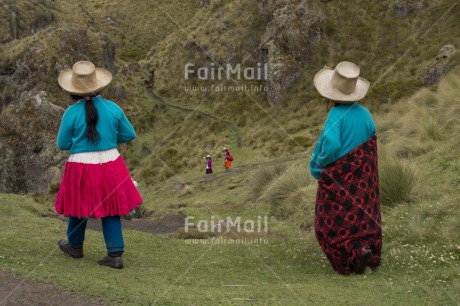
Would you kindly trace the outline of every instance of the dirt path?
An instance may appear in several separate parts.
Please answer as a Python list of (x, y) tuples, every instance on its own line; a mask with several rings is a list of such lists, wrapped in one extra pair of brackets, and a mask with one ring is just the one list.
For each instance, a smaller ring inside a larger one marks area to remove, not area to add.
[(87, 305), (92, 306), (105, 305), (94, 300), (67, 292), (59, 290), (50, 285), (29, 281), (24, 281), (19, 277), (5, 271), (0, 271), (0, 306), (27, 305), (50, 305), (83, 306)]
[[(135, 219), (127, 220), (122, 218), (122, 226), (124, 230), (134, 230), (148, 233), (153, 234), (168, 236), (173, 235), (177, 233), (179, 229), (183, 228), (185, 224), (185, 215), (168, 214), (161, 218), (159, 222), (152, 222), (149, 218)], [(101, 221), (98, 219), (88, 219), (87, 228), (93, 230), (97, 231), (101, 231), (102, 229)]]

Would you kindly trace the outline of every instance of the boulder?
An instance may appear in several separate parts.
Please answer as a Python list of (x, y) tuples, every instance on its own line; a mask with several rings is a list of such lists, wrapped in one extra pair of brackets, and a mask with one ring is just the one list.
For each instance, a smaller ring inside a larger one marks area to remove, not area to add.
[(447, 45), (442, 47), (436, 57), (436, 61), (432, 64), (425, 68), (419, 77), (426, 85), (432, 85), (439, 82), (450, 70), (452, 66), (450, 59), (455, 53), (457, 51), (453, 45)]
[[(53, 184), (59, 183), (60, 176), (67, 154), (58, 150), (56, 143), (56, 139), (61, 118), (65, 108), (69, 105), (66, 94), (62, 92), (57, 83), (57, 77), (62, 69), (69, 68), (78, 60), (90, 60), (100, 67), (104, 67), (115, 73), (116, 68), (114, 63), (115, 47), (106, 34), (95, 33), (86, 29), (65, 27), (57, 29), (50, 27), (36, 34), (38, 39), (34, 39), (29, 43), (25, 43), (19, 40), (11, 42), (17, 47), (13, 56), (0, 50), (0, 85), (0, 193), (38, 193), (47, 192)], [(115, 85), (110, 92), (117, 98), (124, 98), (126, 94), (124, 87)]]
[(268, 89), (267, 93), (268, 101), (273, 105), (279, 104), (281, 102), (282, 94), (287, 88), (295, 82), (300, 75), (300, 71), (301, 66), (297, 60), (292, 56), (283, 54), (277, 50), (277, 47), (272, 44), (269, 44), (268, 69), (268, 78), (267, 83)]
[(436, 60), (438, 60), (445, 59), (450, 57), (456, 52), (456, 48), (452, 45), (444, 45), (440, 50), (437, 56), (436, 55)]
[(283, 92), (300, 76), (301, 67), (312, 58), (312, 47), (321, 41), (320, 26), (324, 18), (323, 12), (317, 10), (311, 9), (302, 5), (297, 6), (289, 4), (279, 9), (276, 9), (273, 13), (272, 19), (267, 26), (267, 30), (263, 39), (267, 43), (261, 47), (262, 51), (266, 54), (266, 60), (268, 64), (268, 78), (267, 82), (268, 92), (268, 99), (270, 103), (275, 105), (280, 103)]
[(400, 18), (405, 18), (412, 14), (415, 14), (420, 11), (428, 7), (429, 5), (429, 1), (427, 0), (399, 0), (395, 2), (394, 1), (393, 6), (394, 11)]
[(51, 24), (54, 19), (53, 8), (54, 10), (54, 2), (47, 0), (34, 1), (28, 0), (23, 1), (8, 0), (0, 2), (0, 18), (2, 21), (0, 24), (0, 44), (25, 37), (35, 33), (39, 30), (46, 27)]
[(58, 150), (56, 143), (56, 137), (64, 109), (49, 102), (45, 91), (38, 92), (30, 91), (22, 94), (16, 103), (7, 106), (0, 115), (0, 171), (1, 175), (0, 184), (0, 193), (40, 193), (48, 191), (52, 185), (60, 182), (61, 166), (68, 155)]

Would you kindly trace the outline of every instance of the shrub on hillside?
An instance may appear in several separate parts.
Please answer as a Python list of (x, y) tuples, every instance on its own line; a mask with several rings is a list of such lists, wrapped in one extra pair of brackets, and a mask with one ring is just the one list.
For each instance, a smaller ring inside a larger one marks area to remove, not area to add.
[(311, 183), (312, 179), (308, 171), (308, 167), (303, 160), (301, 161), (292, 163), (282, 174), (271, 182), (264, 191), (260, 198), (270, 204), (274, 207), (281, 205), (287, 199), (295, 192), (304, 187), (306, 187)]
[(287, 165), (288, 164), (284, 163), (271, 164), (273, 165), (264, 166), (257, 170), (253, 173), (250, 179), (250, 185), (252, 188), (250, 191), (250, 198), (253, 200), (258, 200), (259, 198), (264, 192), (267, 187), (270, 183), (281, 175), (287, 169)]
[(192, 186), (190, 185), (185, 185), (183, 189), (180, 191), (179, 196), (180, 197), (185, 197), (193, 194), (194, 192), (194, 190)]
[(390, 206), (394, 206), (399, 203), (404, 201), (408, 201), (411, 193), (417, 182), (416, 174), (413, 168), (403, 160), (399, 159), (382, 159), (379, 166), (380, 194), (382, 205)]
[(281, 202), (271, 205), (271, 213), (272, 215), (282, 219), (289, 219), (293, 223), (305, 230), (311, 229), (314, 225), (316, 196), (317, 188), (316, 184), (310, 184), (309, 186), (300, 188), (290, 193), (286, 199)]

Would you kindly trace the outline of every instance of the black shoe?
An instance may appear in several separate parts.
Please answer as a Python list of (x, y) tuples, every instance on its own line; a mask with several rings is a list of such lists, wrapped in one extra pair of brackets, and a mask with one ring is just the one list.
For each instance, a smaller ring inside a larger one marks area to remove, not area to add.
[(84, 256), (83, 252), (83, 248), (75, 248), (71, 247), (69, 241), (62, 239), (58, 241), (58, 245), (61, 250), (65, 253), (69, 255), (74, 258), (81, 258)]
[(372, 251), (370, 249), (366, 249), (362, 254), (360, 258), (356, 260), (351, 270), (357, 274), (363, 274), (364, 272), (371, 255), (372, 255)]
[(96, 262), (102, 266), (107, 266), (112, 268), (121, 269), (123, 268), (123, 261), (121, 256), (116, 257), (106, 256)]

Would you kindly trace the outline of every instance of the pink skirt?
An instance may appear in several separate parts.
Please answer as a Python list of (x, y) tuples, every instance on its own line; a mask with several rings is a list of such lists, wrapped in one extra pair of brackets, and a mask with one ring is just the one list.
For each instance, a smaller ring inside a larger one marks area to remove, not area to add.
[(58, 214), (81, 218), (100, 218), (108, 216), (117, 216), (126, 215), (143, 202), (141, 197), (131, 178), (123, 159), (116, 149), (106, 151), (71, 154), (66, 164), (63, 177), (59, 189), (55, 204), (55, 208)]

